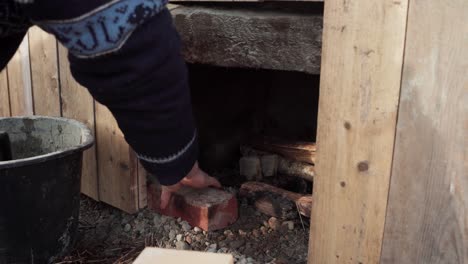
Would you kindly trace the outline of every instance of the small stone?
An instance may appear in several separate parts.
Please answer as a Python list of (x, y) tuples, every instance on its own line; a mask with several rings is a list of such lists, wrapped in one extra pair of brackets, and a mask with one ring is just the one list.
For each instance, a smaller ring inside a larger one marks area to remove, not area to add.
[(199, 234), (195, 236), (195, 240), (198, 242), (200, 242), (204, 240), (204, 238), (202, 234)]
[(217, 249), (217, 244), (215, 243), (213, 244), (212, 244), (208, 247), (212, 248)]
[(236, 240), (231, 242), (230, 241), (229, 246), (233, 249), (237, 249), (244, 245), (245, 243), (245, 241), (241, 240)]
[(131, 225), (127, 223), (126, 225), (125, 223), (124, 230), (125, 232), (129, 232), (131, 229)]
[(170, 219), (170, 217), (164, 215), (160, 215), (160, 219), (162, 224), (163, 224), (169, 221)]
[(181, 224), (182, 229), (186, 232), (190, 231), (191, 229), (191, 227), (189, 223), (185, 221), (182, 221)]
[(208, 248), (207, 252), (212, 253), (217, 253), (217, 249), (215, 248)]
[(239, 231), (238, 230), (240, 236), (246, 236), (247, 234), (248, 233), (242, 230), (240, 228)]
[(202, 231), (199, 227), (194, 227), (194, 229), (193, 229), (195, 233), (198, 233)]
[(208, 246), (211, 244), (209, 242), (205, 242), (205, 245)]
[(178, 241), (182, 241), (183, 235), (182, 234), (178, 234), (176, 237), (177, 242)]
[(179, 217), (178, 219), (177, 217), (177, 221), (179, 224), (182, 220), (183, 219)]
[(263, 225), (266, 227), (269, 227), (269, 225), (267, 221), (263, 221)]
[(176, 231), (175, 230), (171, 230), (169, 233), (169, 238), (171, 241), (175, 239), (176, 235)]
[(258, 238), (260, 236), (260, 232), (256, 229), (252, 231), (252, 236), (256, 238)]
[(162, 221), (162, 220), (159, 214), (155, 214), (153, 217), (153, 222), (154, 226), (160, 226)]
[(276, 218), (275, 217), (271, 217), (268, 221), (268, 223), (269, 227), (273, 230), (278, 230), (281, 225), (280, 221)]
[(231, 230), (225, 230), (224, 233), (225, 236), (228, 236), (233, 234)]
[(189, 250), (191, 249), (190, 244), (189, 246), (186, 242), (182, 241), (178, 241), (177, 243), (176, 241), (176, 249), (179, 250)]
[(191, 237), (190, 236), (186, 236), (185, 239), (185, 240), (188, 244), (192, 244), (192, 242), (193, 242)]
[(208, 232), (206, 231), (201, 232), (204, 234), (202, 235), (206, 235), (204, 236), (208, 235)]
[(228, 249), (223, 247), (224, 248), (220, 248), (217, 253), (227, 253), (228, 251)]
[(268, 233), (267, 231), (268, 231), (266, 227), (262, 226), (260, 229), (260, 230), (262, 233), (264, 235)]
[(289, 231), (290, 230), (294, 230), (294, 228), (295, 226), (293, 221), (286, 221), (282, 223), (282, 225), (287, 227)]

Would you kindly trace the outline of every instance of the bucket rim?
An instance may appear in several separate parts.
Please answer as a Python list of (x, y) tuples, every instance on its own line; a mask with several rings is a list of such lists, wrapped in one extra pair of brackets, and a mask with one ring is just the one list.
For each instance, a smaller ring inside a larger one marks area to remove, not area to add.
[(16, 159), (8, 161), (0, 161), (0, 169), (5, 169), (25, 166), (40, 163), (45, 161), (50, 160), (61, 158), (78, 152), (82, 152), (87, 149), (91, 148), (94, 143), (94, 137), (92, 134), (90, 129), (83, 123), (74, 119), (67, 118), (63, 117), (57, 117), (34, 115), (36, 116), (24, 116), (4, 117), (0, 117), (0, 121), (8, 119), (16, 119), (43, 120), (53, 120), (61, 122), (66, 122), (71, 124), (77, 127), (81, 130), (82, 142), (72, 147), (67, 148), (62, 150), (51, 152), (44, 154), (20, 159)]

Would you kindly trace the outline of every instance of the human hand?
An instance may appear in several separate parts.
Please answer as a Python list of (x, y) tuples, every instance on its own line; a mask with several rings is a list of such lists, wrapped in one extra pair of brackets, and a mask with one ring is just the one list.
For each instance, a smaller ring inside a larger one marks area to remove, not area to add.
[(161, 186), (161, 201), (160, 208), (165, 209), (168, 205), (172, 196), (172, 194), (184, 186), (193, 187), (191, 188), (201, 189), (209, 187), (220, 188), (222, 187), (218, 180), (210, 176), (198, 167), (198, 162), (196, 162), (191, 170), (187, 176), (183, 178), (180, 182), (174, 185), (168, 186)]

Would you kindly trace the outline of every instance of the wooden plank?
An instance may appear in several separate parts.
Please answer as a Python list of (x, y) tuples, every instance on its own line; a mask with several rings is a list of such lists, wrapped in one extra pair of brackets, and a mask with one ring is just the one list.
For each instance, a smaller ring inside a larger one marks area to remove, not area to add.
[(147, 207), (147, 173), (143, 166), (142, 166), (140, 162), (138, 162), (138, 200), (139, 206), (137, 206), (141, 209)]
[(464, 0), (455, 0), (449, 2), (412, 0), (409, 8), (407, 36), (397, 133), (382, 256), (380, 263), (468, 263), (468, 104), (468, 52), (467, 48), (468, 32), (468, 2)]
[[(70, 72), (66, 49), (60, 45), (59, 48), (59, 71), (61, 90), (61, 105), (63, 116), (81, 121), (89, 127), (94, 134), (95, 131), (94, 100), (86, 89), (78, 84), (73, 78)], [(92, 198), (97, 200), (99, 199), (97, 165), (96, 160), (96, 147), (95, 146), (84, 152), (81, 188), (83, 193)]]
[(141, 254), (137, 258), (133, 264), (147, 264), (160, 263), (183, 264), (190, 263), (197, 262), (195, 263), (214, 264), (233, 264), (234, 262), (232, 255), (226, 254), (213, 253), (190, 251), (186, 251), (170, 249), (152, 248), (145, 248)]
[(378, 263), (380, 258), (395, 132), (402, 64), (407, 10), (408, 1), (397, 1), (389, 0), (379, 1), (369, 0), (355, 1), (327, 0), (324, 15), (324, 28), (318, 127), (316, 175), (314, 182), (314, 201), (312, 210), (309, 263)]
[(58, 75), (57, 46), (55, 38), (51, 35), (43, 31), (39, 27), (34, 27), (29, 30), (29, 41), (32, 79), (33, 87), (34, 111), (36, 115), (59, 116), (61, 115), (60, 102), (60, 92)]
[(9, 94), (7, 72), (5, 68), (4, 70), (0, 71), (0, 117), (7, 117), (11, 115), (10, 109)]
[(7, 66), (10, 101), (10, 105), (11, 115), (15, 116), (24, 115), (33, 115), (32, 91), (31, 88), (31, 73), (29, 57), (29, 47), (28, 36), (27, 33), (17, 51)]
[(137, 160), (133, 152), (125, 140), (123, 134), (119, 128), (116, 121), (110, 111), (104, 106), (96, 102), (96, 129), (98, 146), (97, 149), (98, 156), (99, 186), (99, 196), (102, 201), (116, 207), (129, 213), (133, 213), (137, 211), (139, 206), (138, 195), (138, 183)]

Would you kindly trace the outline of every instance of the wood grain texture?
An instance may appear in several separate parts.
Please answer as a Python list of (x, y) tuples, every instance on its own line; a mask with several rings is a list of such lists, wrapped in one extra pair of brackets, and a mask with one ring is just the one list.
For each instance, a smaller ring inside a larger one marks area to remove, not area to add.
[[(95, 132), (94, 100), (86, 89), (77, 83), (72, 76), (69, 68), (69, 64), (67, 56), (67, 51), (63, 46), (59, 45), (59, 71), (61, 87), (61, 104), (63, 116), (69, 118), (75, 119), (80, 121), (87, 125), (94, 134)], [(99, 194), (98, 190), (99, 186), (97, 170), (96, 145), (84, 152), (83, 163), (83, 167), (81, 187), (82, 193), (96, 200), (99, 200)]]
[(357, 1), (327, 0), (325, 6), (322, 62), (318, 125), (316, 176), (314, 180), (314, 202), (312, 210), (309, 263), (378, 263), (380, 258), (396, 125), (397, 108), (399, 95), (407, 11), (407, 1), (386, 0), (382, 1), (367, 0)]
[(127, 212), (132, 213), (136, 212), (139, 206), (138, 187), (138, 166), (136, 157), (130, 147), (126, 142), (123, 134), (119, 128), (115, 119), (109, 110), (104, 106), (96, 102), (96, 133), (98, 145), (97, 150), (98, 155), (99, 173), (99, 194), (100, 200)]
[(147, 207), (147, 173), (143, 166), (142, 166), (140, 162), (138, 162), (138, 205), (139, 209), (141, 209)]
[(14, 116), (33, 115), (33, 109), (31, 83), (31, 73), (29, 55), (29, 50), (28, 35), (26, 34), (16, 53), (12, 58), (7, 66), (10, 101), (10, 105), (11, 115)]
[(468, 263), (468, 89), (468, 16), (468, 2), (464, 0), (456, 0), (448, 2), (412, 0), (409, 7), (407, 36), (397, 133), (382, 256), (380, 263)]
[(36, 115), (59, 116), (61, 115), (60, 99), (60, 93), (58, 73), (57, 50), (57, 44), (55, 38), (51, 35), (43, 31), (39, 27), (34, 27), (29, 30), (29, 40), (30, 54), (33, 96), (34, 102), (34, 111)]
[(8, 82), (7, 73), (6, 69), (2, 70), (0, 70), (0, 117), (7, 117), (11, 115), (10, 109), (9, 96)]

